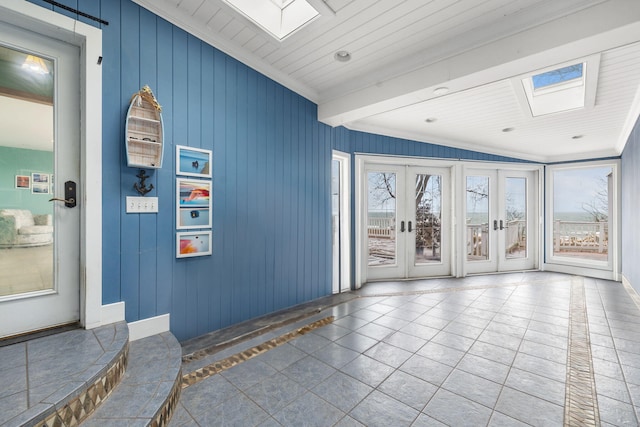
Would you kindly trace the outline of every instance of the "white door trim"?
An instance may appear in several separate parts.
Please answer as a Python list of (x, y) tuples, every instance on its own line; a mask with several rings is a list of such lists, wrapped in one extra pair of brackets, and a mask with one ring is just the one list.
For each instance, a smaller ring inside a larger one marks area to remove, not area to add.
[(44, 8), (22, 0), (3, 0), (0, 9), (1, 20), (16, 26), (67, 42), (80, 47), (81, 101), (81, 147), (80, 151), (82, 192), (79, 196), (79, 202), (81, 206), (80, 246), (80, 322), (86, 328), (93, 328), (101, 325), (102, 307), (102, 69), (98, 61), (102, 54), (102, 34), (101, 30)]
[[(342, 151), (332, 150), (332, 160), (337, 160), (340, 165), (339, 177), (340, 195), (339, 199), (340, 209), (340, 285), (339, 293), (351, 290), (351, 231), (350, 227), (351, 219), (351, 211), (350, 207), (351, 195), (351, 167), (350, 163), (351, 157), (348, 153), (340, 152)], [(336, 293), (335, 284), (332, 292)]]

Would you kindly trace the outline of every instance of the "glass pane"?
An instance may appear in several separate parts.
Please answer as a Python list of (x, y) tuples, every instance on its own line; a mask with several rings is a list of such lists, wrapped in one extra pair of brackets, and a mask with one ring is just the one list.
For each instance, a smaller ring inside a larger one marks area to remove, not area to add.
[(526, 178), (516, 177), (507, 177), (505, 181), (505, 218), (506, 222), (505, 237), (505, 254), (506, 258), (526, 258), (527, 254), (526, 233)]
[(485, 176), (468, 176), (466, 183), (466, 219), (467, 261), (489, 260), (489, 177)]
[(19, 294), (53, 288), (53, 206), (48, 200), (52, 197), (54, 157), (53, 146), (53, 73), (54, 67), (51, 61), (28, 53), (0, 46), (0, 292), (0, 297), (14, 296)]
[(608, 261), (609, 214), (612, 201), (610, 192), (612, 177), (612, 167), (593, 167), (588, 168), (560, 170), (554, 171), (553, 180), (553, 196), (554, 200), (553, 225), (553, 254), (557, 256), (603, 261)]
[(416, 217), (415, 238), (415, 264), (423, 264), (437, 262), (441, 262), (441, 223), (442, 219), (441, 204), (442, 199), (441, 188), (442, 177), (438, 175), (416, 174), (415, 191)]
[(368, 177), (368, 214), (367, 218), (368, 236), (368, 266), (376, 266), (393, 265), (396, 261), (396, 174), (385, 172), (369, 172)]

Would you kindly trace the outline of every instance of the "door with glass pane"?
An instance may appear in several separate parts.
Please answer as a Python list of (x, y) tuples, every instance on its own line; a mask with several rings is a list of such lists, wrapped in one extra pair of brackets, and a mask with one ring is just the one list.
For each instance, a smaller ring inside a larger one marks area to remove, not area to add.
[(77, 185), (80, 171), (79, 152), (79, 50), (62, 42), (0, 23), (0, 178), (0, 326), (0, 338), (77, 321), (79, 317), (79, 246), (80, 202), (72, 193), (73, 182)]
[(412, 277), (423, 277), (441, 275), (449, 275), (451, 272), (449, 228), (450, 230), (449, 203), (450, 195), (448, 190), (450, 173), (448, 169), (405, 166), (372, 166), (366, 170), (367, 199), (366, 220), (367, 257), (367, 279), (402, 279)]
[(465, 219), (463, 232), (465, 251), (465, 273), (481, 273), (533, 269), (536, 264), (536, 243), (537, 227), (535, 219), (536, 211), (536, 190), (535, 173), (531, 171), (521, 171), (478, 169), (467, 169), (464, 177), (465, 205)]

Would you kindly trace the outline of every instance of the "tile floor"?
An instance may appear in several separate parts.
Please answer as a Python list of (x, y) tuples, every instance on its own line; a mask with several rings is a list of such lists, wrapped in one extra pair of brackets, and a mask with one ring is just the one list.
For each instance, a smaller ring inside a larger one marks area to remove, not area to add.
[[(638, 425), (640, 402), (640, 311), (620, 283), (552, 273), (534, 272), (503, 275), (372, 284), (357, 292), (359, 297), (332, 307), (309, 318), (198, 361), (183, 364), (183, 374), (318, 319), (333, 315), (334, 322), (184, 389), (170, 426), (256, 426), (515, 426), (528, 425), (551, 426), (569, 425), (569, 420), (579, 420), (576, 425)], [(573, 389), (573, 380), (567, 382), (568, 360), (574, 360), (573, 353), (587, 365), (581, 376), (587, 379), (587, 390)], [(581, 407), (587, 415), (566, 410), (567, 395), (575, 397), (587, 397)], [(581, 329), (590, 339), (573, 343)], [(576, 344), (588, 350), (587, 357), (572, 348)], [(587, 324), (573, 317), (586, 311)]]

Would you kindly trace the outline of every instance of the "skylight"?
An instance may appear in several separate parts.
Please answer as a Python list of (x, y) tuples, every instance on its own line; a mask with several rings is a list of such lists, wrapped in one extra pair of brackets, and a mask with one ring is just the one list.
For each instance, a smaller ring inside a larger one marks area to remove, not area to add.
[(320, 15), (318, 11), (305, 0), (224, 0), (224, 1), (279, 41), (281, 41), (299, 29), (308, 24)]
[(532, 76), (533, 86), (535, 90), (545, 87), (561, 83), (564, 83), (576, 79), (581, 79), (583, 75), (583, 63), (579, 63), (557, 69)]
[(530, 111), (533, 117), (572, 110), (585, 107), (586, 93), (586, 63), (580, 62), (543, 72), (531, 75), (522, 79), (522, 84), (529, 106)]

